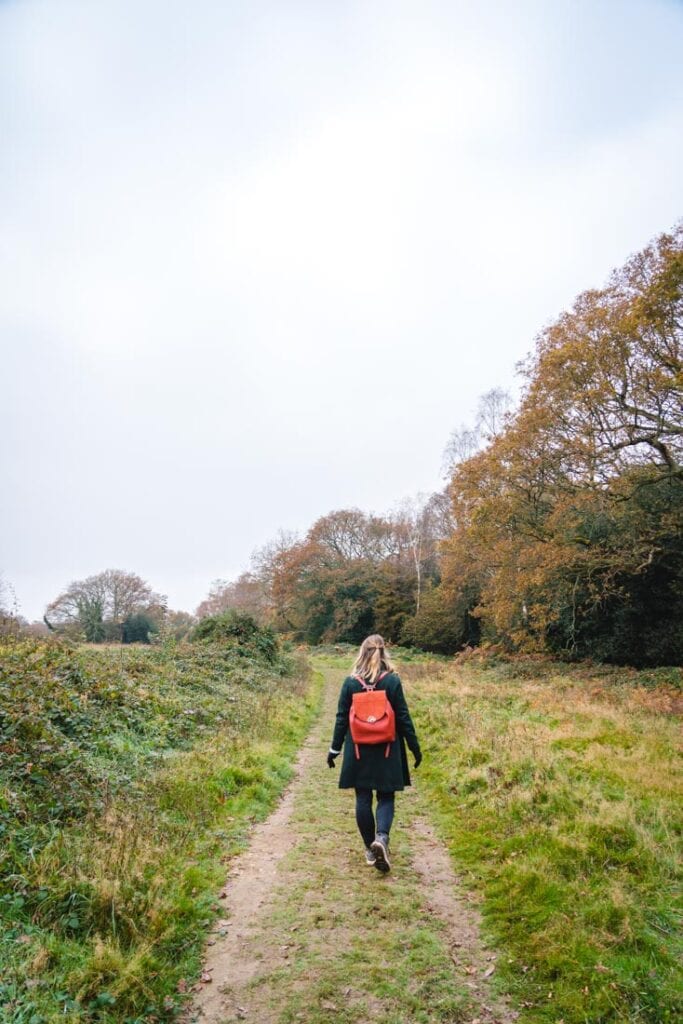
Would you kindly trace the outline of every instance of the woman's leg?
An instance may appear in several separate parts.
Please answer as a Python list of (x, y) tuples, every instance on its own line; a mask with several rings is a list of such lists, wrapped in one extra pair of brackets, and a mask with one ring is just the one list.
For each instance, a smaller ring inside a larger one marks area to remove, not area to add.
[(368, 789), (356, 788), (356, 817), (357, 825), (366, 847), (369, 847), (375, 837), (375, 822), (372, 807), (372, 790)]
[(394, 815), (394, 792), (389, 792), (377, 791), (377, 798), (376, 816), (377, 822), (377, 832), (378, 836), (383, 836), (388, 841), (390, 831)]

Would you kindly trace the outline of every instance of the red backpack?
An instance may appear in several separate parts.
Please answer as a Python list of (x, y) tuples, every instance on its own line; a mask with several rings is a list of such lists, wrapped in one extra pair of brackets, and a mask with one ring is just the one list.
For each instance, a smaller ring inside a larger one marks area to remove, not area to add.
[(390, 745), (396, 738), (395, 713), (385, 690), (375, 690), (376, 683), (389, 673), (383, 672), (377, 679), (373, 686), (369, 686), (361, 677), (353, 676), (363, 685), (363, 691), (353, 694), (349, 718), (351, 737), (354, 743), (356, 759), (360, 758), (359, 744), (373, 744), (386, 743), (385, 757), (389, 757)]

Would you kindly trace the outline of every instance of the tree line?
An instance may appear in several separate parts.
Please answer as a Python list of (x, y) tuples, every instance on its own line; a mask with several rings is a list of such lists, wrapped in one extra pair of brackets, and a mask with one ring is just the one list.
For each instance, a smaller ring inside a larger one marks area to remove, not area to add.
[(611, 274), (605, 287), (581, 293), (570, 309), (538, 334), (533, 351), (518, 366), (523, 391), (514, 409), (507, 391), (495, 388), (482, 398), (476, 423), (455, 429), (444, 453), (449, 484), (443, 492), (406, 503), (394, 514), (375, 516), (353, 509), (334, 511), (316, 521), (303, 538), (283, 534), (255, 554), (250, 569), (233, 582), (217, 582), (197, 612), (203, 615), (238, 606), (305, 641), (357, 641), (375, 629), (394, 641), (446, 653), (485, 641), (510, 651), (539, 652), (641, 665), (683, 664), (683, 224), (661, 235)]
[(77, 631), (89, 640), (147, 640), (162, 629), (184, 637), (198, 621), (233, 609), (302, 642), (357, 642), (374, 630), (395, 642), (447, 654), (485, 642), (507, 650), (644, 665), (683, 664), (683, 223), (656, 239), (612, 273), (605, 287), (582, 292), (569, 310), (537, 334), (533, 351), (516, 368), (523, 384), (517, 403), (500, 387), (481, 396), (474, 424), (462, 424), (452, 432), (444, 454), (445, 489), (407, 500), (386, 514), (371, 514), (352, 507), (321, 516), (303, 536), (284, 532), (255, 552), (248, 569), (232, 581), (216, 580), (195, 614), (167, 611), (166, 600), (136, 575), (112, 569), (71, 585), (48, 606), (44, 621), (51, 630)]

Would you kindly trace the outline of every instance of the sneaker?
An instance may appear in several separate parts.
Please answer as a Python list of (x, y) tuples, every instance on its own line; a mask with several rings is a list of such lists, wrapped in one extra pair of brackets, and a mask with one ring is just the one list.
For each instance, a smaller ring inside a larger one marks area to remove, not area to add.
[(374, 852), (371, 848), (367, 847), (365, 850), (365, 861), (368, 866), (375, 866), (376, 862), (376, 856)]
[(375, 867), (382, 872), (388, 872), (390, 869), (390, 863), (388, 855), (388, 840), (385, 836), (378, 835), (371, 845), (370, 849), (374, 853), (376, 858), (375, 863)]

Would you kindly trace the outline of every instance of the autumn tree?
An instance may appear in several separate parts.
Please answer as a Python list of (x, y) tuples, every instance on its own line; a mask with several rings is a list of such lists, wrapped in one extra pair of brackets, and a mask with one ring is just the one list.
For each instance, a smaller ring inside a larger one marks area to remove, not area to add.
[(310, 642), (331, 641), (359, 641), (376, 628), (394, 643), (400, 640), (405, 623), (418, 611), (424, 587), (438, 582), (438, 545), (452, 528), (450, 501), (445, 491), (404, 502), (386, 516), (378, 516), (355, 509), (339, 509), (317, 519), (304, 536), (281, 531), (275, 539), (253, 553), (250, 570), (233, 582), (216, 581), (205, 601), (197, 609), (198, 616), (215, 615), (232, 608), (243, 611), (287, 634)]
[(186, 639), (195, 625), (197, 620), (192, 614), (181, 610), (168, 610), (163, 621), (163, 630), (167, 636), (173, 637), (177, 640), (182, 640)]
[(320, 518), (312, 525), (304, 539), (279, 552), (272, 566), (272, 590), (274, 603), (281, 625), (313, 643), (322, 640), (344, 640), (358, 642), (373, 629), (375, 618), (373, 608), (377, 593), (380, 568), (395, 548), (395, 541), (390, 524), (382, 518), (353, 509), (338, 510)]
[(232, 608), (249, 614), (262, 624), (268, 619), (269, 603), (268, 587), (266, 581), (254, 572), (243, 572), (233, 581), (217, 579), (212, 583), (208, 596), (196, 609), (196, 616), (200, 619), (209, 616), (216, 616)]
[[(455, 467), (450, 486), (456, 529), (444, 549), (444, 587), (454, 598), (467, 588), (481, 596), (475, 610), (485, 631), (515, 648), (547, 649), (634, 661), (681, 660), (683, 649), (676, 624), (681, 614), (680, 562), (683, 533), (682, 469), (683, 441), (682, 323), (683, 319), (683, 228), (662, 236), (613, 274), (605, 288), (581, 294), (572, 308), (539, 335), (534, 353), (520, 367), (525, 383), (520, 407), (487, 446)], [(657, 608), (657, 614), (630, 619), (634, 606)]]

